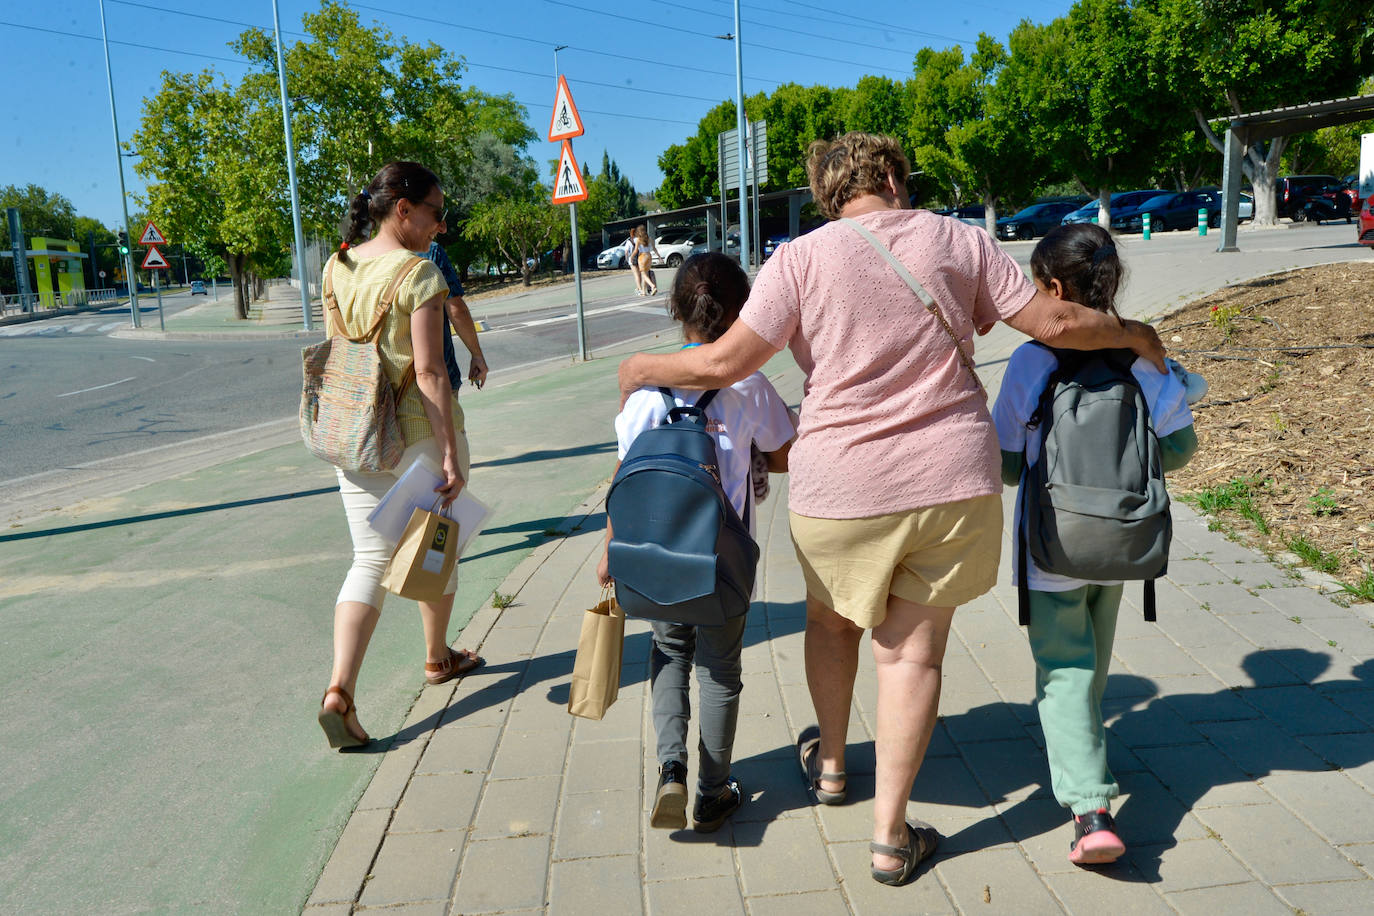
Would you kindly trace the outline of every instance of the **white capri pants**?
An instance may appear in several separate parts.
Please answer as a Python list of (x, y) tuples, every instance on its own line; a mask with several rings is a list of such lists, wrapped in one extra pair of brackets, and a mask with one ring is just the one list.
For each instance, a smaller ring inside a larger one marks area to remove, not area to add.
[[(346, 471), (336, 468), (340, 491), (353, 543), (353, 562), (336, 599), (336, 604), (348, 601), (359, 602), (380, 609), (387, 592), (379, 583), (396, 545), (368, 525), (367, 517), (375, 509), (381, 498), (396, 482), (402, 473), (422, 455), (427, 455), (438, 465), (443, 466), (439, 443), (432, 437), (411, 444), (405, 450), (400, 461), (393, 470), (381, 472)], [(470, 456), (466, 437), (461, 427), (456, 435), (459, 470), (465, 481), (469, 478)], [(444, 593), (451, 596), (456, 590), (458, 568), (456, 563)]]

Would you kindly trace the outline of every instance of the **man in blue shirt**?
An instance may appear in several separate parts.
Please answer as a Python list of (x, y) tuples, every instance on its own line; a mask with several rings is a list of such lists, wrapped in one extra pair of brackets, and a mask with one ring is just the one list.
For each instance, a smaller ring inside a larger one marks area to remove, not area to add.
[[(479, 390), (484, 384), (488, 371), (474, 322), (463, 298), (463, 289), (459, 278), (446, 253), (436, 240), (432, 240), (428, 251), (420, 255), (432, 261), (444, 276), (449, 288), (449, 296), (445, 303), (446, 317), (470, 353), (471, 361), (468, 377)], [(451, 333), (444, 333), (443, 338), (444, 358), (451, 384), (456, 393), (462, 383), (462, 373), (457, 361)], [(438, 229), (444, 230), (442, 222)]]

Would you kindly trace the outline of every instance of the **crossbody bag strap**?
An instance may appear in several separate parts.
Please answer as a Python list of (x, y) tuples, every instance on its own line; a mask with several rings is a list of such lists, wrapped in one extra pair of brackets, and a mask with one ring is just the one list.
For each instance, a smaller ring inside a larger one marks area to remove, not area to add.
[(962, 363), (968, 369), (980, 391), (985, 391), (972, 359), (966, 351), (961, 341), (939, 308), (934, 298), (910, 272), (875, 235), (855, 220), (842, 217), (840, 221), (848, 225), (861, 235), (892, 267), (914, 292), (928, 311), (935, 317), (953, 342)]
[(331, 258), (325, 269), (322, 286), (322, 298), (324, 306), (325, 330), (326, 338), (344, 334), (346, 329), (343, 320), (333, 288), (332, 275), (337, 258)]
[[(332, 268), (326, 271), (324, 293), (327, 303), (333, 302), (332, 308), (338, 315), (340, 335), (353, 342), (360, 343), (372, 342), (376, 345), (382, 323), (393, 305), (401, 284), (425, 259), (413, 254), (398, 270), (382, 295), (377, 312), (371, 324), (365, 332), (357, 336), (348, 336), (332, 290)], [(400, 397), (414, 381), (415, 373), (413, 357), (396, 388), (396, 397)]]

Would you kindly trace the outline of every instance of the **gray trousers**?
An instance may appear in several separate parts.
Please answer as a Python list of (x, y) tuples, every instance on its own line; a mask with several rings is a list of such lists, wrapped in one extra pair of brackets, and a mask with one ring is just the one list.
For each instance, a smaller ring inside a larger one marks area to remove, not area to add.
[(689, 676), (694, 659), (697, 666), (701, 708), (698, 719), (699, 741), (698, 793), (704, 796), (720, 794), (729, 776), (741, 693), (741, 649), (746, 616), (740, 616), (719, 627), (704, 627), (652, 621), (651, 690), (654, 722), (657, 738), (657, 758), (660, 764), (675, 760), (686, 765), (688, 758), (686, 743), (690, 717)]

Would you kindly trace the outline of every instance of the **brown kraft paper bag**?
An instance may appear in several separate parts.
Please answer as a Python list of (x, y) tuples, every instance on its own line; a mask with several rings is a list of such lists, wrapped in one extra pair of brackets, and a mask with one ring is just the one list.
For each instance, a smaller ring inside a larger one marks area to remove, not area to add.
[(403, 597), (421, 601), (437, 601), (442, 598), (457, 560), (458, 526), (455, 521), (434, 511), (427, 511), (417, 507), (412, 514), (381, 579), (381, 585), (388, 590)]
[(606, 590), (600, 603), (585, 612), (577, 648), (571, 683), (568, 708), (571, 715), (600, 720), (617, 698), (621, 670), (625, 617), (613, 595)]

